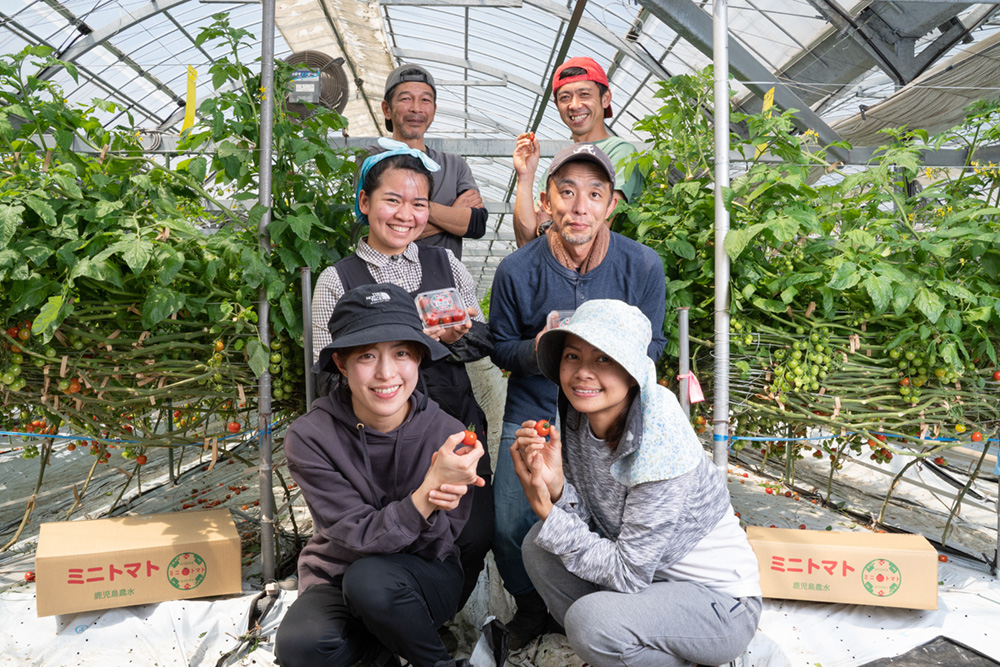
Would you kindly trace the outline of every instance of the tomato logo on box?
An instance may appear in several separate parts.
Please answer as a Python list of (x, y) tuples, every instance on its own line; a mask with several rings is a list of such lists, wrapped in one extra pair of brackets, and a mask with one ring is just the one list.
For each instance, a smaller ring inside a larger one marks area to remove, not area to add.
[(171, 561), (167, 570), (168, 581), (175, 588), (181, 590), (190, 590), (196, 588), (205, 580), (207, 573), (207, 567), (203, 558), (193, 553), (186, 552), (177, 555)]
[(878, 597), (888, 597), (898, 591), (901, 585), (901, 573), (898, 567), (890, 561), (883, 559), (877, 559), (869, 562), (862, 570), (862, 581), (865, 588), (869, 593)]

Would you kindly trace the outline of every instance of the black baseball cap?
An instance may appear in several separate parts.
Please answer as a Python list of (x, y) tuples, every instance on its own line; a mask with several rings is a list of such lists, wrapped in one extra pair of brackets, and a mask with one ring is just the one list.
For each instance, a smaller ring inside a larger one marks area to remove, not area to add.
[(329, 320), (328, 327), (333, 340), (321, 350), (318, 361), (313, 367), (313, 372), (340, 373), (333, 359), (333, 353), (338, 350), (384, 342), (407, 341), (418, 343), (426, 349), (425, 362), (433, 363), (449, 355), (446, 347), (423, 332), (423, 324), (418, 313), (412, 296), (401, 287), (391, 284), (375, 284), (358, 287), (347, 292), (339, 299)]
[(547, 181), (553, 178), (554, 174), (564, 165), (571, 162), (582, 161), (590, 162), (597, 165), (612, 185), (612, 190), (615, 182), (615, 169), (609, 157), (598, 147), (594, 143), (581, 142), (560, 150), (553, 158), (549, 166)]
[[(395, 87), (401, 83), (414, 81), (427, 84), (432, 90), (436, 102), (436, 86), (432, 75), (424, 68), (417, 65), (403, 64), (391, 72), (386, 81), (384, 93), (384, 98), (387, 102), (391, 101), (392, 93)], [(385, 125), (388, 131), (393, 131), (392, 121), (389, 118), (385, 118)]]

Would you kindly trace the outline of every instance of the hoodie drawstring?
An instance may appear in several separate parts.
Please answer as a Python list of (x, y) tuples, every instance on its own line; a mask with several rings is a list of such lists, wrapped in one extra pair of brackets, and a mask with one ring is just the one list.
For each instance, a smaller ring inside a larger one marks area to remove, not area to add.
[(372, 496), (373, 505), (378, 509), (382, 509), (382, 505), (380, 498), (373, 481), (373, 474), (369, 452), (365, 435), (365, 428), (364, 424), (359, 422), (356, 426), (359, 433), (361, 444), (361, 450), (365, 465), (366, 477)]

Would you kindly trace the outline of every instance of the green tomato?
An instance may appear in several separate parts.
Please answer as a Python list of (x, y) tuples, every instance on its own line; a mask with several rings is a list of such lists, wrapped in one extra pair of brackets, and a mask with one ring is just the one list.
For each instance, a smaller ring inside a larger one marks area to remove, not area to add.
[(281, 354), (277, 353), (274, 353), (270, 355), (270, 362), (273, 364), (277, 364), (281, 362), (283, 358)]
[(889, 351), (889, 357), (894, 360), (899, 359), (900, 355), (900, 351), (895, 348)]
[(279, 351), (281, 347), (281, 343), (279, 340), (275, 339), (270, 342), (270, 349), (275, 351)]

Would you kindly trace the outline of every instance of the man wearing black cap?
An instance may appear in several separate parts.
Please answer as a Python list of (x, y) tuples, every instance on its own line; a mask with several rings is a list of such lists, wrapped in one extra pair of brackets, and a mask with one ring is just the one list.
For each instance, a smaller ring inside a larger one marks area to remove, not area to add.
[(461, 156), (428, 148), (424, 142), (424, 135), (433, 121), (436, 109), (436, 89), (434, 79), (428, 71), (421, 66), (404, 64), (394, 70), (387, 79), (382, 107), (386, 128), (392, 132), (392, 138), (424, 152), (441, 166), (441, 171), (435, 174), (430, 206), (430, 214), (426, 229), (417, 241), (418, 245), (434, 245), (450, 249), (457, 258), (462, 258), (462, 238), (480, 239), (484, 236), (488, 216), (469, 166)]
[(500, 446), (494, 479), (494, 556), (506, 589), (515, 597), (519, 612), (507, 626), (511, 634), (511, 647), (519, 648), (546, 629), (545, 605), (534, 589), (521, 561), (520, 544), (536, 519), (515, 473), (510, 456), (504, 455), (515, 440), (515, 432), (526, 420), (555, 420), (558, 387), (541, 375), (535, 356), (537, 339), (545, 329), (548, 314), (553, 311), (574, 311), (581, 303), (594, 299), (617, 299), (640, 308), (652, 324), (653, 336), (646, 352), (656, 362), (664, 348), (665, 275), (659, 256), (651, 249), (609, 230), (606, 221), (616, 205), (612, 190), (616, 172), (608, 156), (592, 143), (578, 143), (557, 153), (551, 163), (545, 191), (541, 194), (541, 206), (553, 220), (550, 230), (504, 258), (498, 266), (492, 288), (489, 325), (495, 341), (491, 358), (497, 366), (510, 372)]

